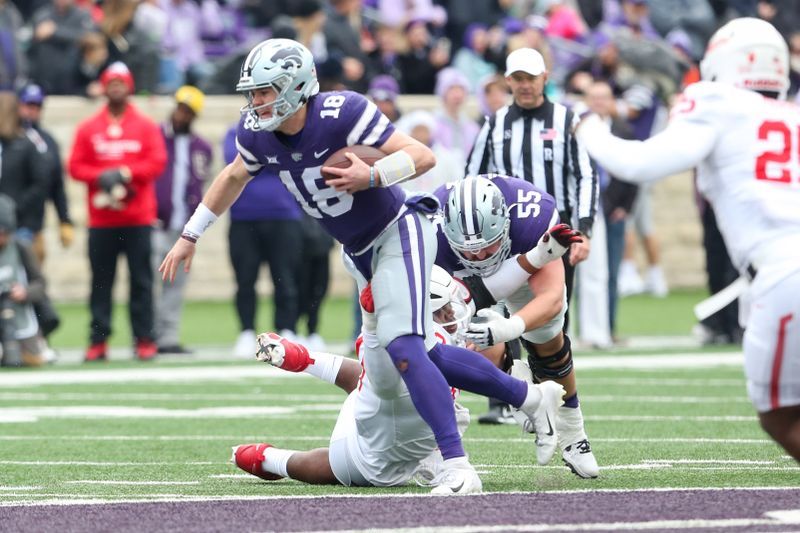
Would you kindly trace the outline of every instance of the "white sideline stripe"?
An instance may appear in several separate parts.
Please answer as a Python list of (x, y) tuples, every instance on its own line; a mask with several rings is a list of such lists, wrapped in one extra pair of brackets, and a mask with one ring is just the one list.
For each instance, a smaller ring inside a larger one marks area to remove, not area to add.
[[(38, 385), (80, 383), (128, 383), (137, 381), (156, 382), (173, 382), (215, 381), (243, 379), (314, 379), (307, 374), (284, 372), (267, 365), (254, 364), (241, 365), (152, 368), (102, 369), (38, 370), (30, 372), (17, 372), (0, 374), (0, 388), (15, 388)], [(620, 355), (608, 356), (588, 356), (575, 359), (576, 367), (582, 369), (636, 369), (701, 368), (742, 365), (743, 357), (741, 352), (711, 354), (700, 352), (681, 354)]]
[(741, 366), (743, 362), (743, 353), (741, 351), (728, 353), (716, 353), (712, 354), (701, 352), (674, 354), (626, 355), (574, 357), (574, 364), (578, 370), (590, 369), (671, 369), (702, 368), (710, 368), (722, 366)]
[(0, 401), (16, 401), (77, 400), (96, 400), (107, 402), (111, 400), (158, 401), (200, 401), (239, 400), (251, 402), (264, 400), (269, 401), (296, 402), (343, 402), (346, 397), (345, 393), (325, 395), (304, 395), (256, 393), (249, 394), (233, 393), (229, 394), (221, 393), (216, 394), (160, 393), (44, 393), (19, 392), (0, 392)]
[(699, 377), (696, 379), (674, 378), (648, 378), (644, 377), (638, 378), (611, 377), (607, 378), (594, 377), (590, 376), (586, 377), (582, 376), (580, 380), (581, 384), (592, 384), (606, 386), (615, 385), (628, 386), (626, 385), (639, 386), (653, 385), (661, 387), (666, 386), (678, 386), (682, 387), (687, 386), (712, 387), (735, 387), (740, 388), (744, 386), (745, 382), (744, 376), (740, 379), (732, 379), (710, 378)]
[[(340, 410), (341, 404), (312, 404), (293, 407), (244, 406), (216, 407), (192, 409), (169, 409), (156, 407), (112, 406), (50, 406), (5, 408), (0, 411), (0, 421), (8, 418), (18, 422), (25, 418), (96, 418), (145, 418), (168, 419), (180, 418), (184, 419), (211, 418), (222, 418), (226, 419), (260, 417), (267, 418), (276, 417), (296, 416), (298, 412), (327, 412), (336, 413)], [(313, 417), (304, 415), (305, 420)], [(326, 415), (326, 419), (334, 415)]]
[(107, 369), (51, 370), (37, 370), (29, 372), (0, 373), (0, 388), (15, 388), (38, 385), (96, 383), (127, 383), (139, 381), (181, 383), (203, 381), (216, 381), (250, 379), (314, 379), (311, 375), (299, 373), (285, 372), (265, 364), (260, 365), (254, 364), (244, 365), (187, 367)]
[(75, 480), (63, 482), (67, 484), (83, 484), (118, 485), (147, 486), (191, 485), (199, 485), (200, 481), (136, 481), (114, 480)]
[[(0, 441), (40, 441), (44, 440), (77, 441), (207, 441), (257, 442), (265, 439), (263, 435), (252, 436), (232, 435), (63, 435), (0, 435)], [(597, 443), (666, 443), (709, 444), (774, 445), (774, 441), (768, 438), (754, 439), (690, 438), (592, 438), (590, 442)], [(463, 439), (468, 442), (497, 443), (530, 442), (530, 437), (471, 437), (467, 434)], [(280, 441), (307, 442), (317, 442), (330, 440), (330, 435), (318, 436), (281, 436)], [(793, 460), (792, 456), (781, 456), (786, 460)]]
[[(243, 501), (280, 501), (289, 499), (293, 500), (343, 499), (376, 499), (374, 500), (405, 498), (442, 498), (428, 493), (411, 492), (413, 493), (366, 494), (290, 495), (273, 496), (253, 495), (239, 495), (192, 496), (161, 494), (156, 497), (131, 498), (109, 499), (106, 494), (95, 496), (91, 495), (53, 494), (43, 494), (39, 496), (54, 496), (54, 500), (36, 501), (20, 501), (14, 502), (0, 501), (0, 507), (22, 506), (98, 504), (161, 502), (165, 503), (184, 502)], [(800, 495), (800, 489), (795, 486), (771, 487), (688, 487), (625, 489), (585, 489), (526, 491), (484, 492), (480, 494), (459, 496), (462, 498), (478, 497), (488, 495), (574, 494), (609, 493), (645, 493), (703, 491), (738, 491), (797, 491)], [(10, 494), (6, 496), (32, 496), (29, 494)], [(82, 499), (68, 501), (59, 498), (70, 498), (73, 497)]]
[[(0, 400), (9, 401), (46, 401), (65, 400), (84, 401), (97, 400), (106, 403), (112, 400), (155, 401), (226, 401), (243, 400), (251, 402), (266, 401), (290, 403), (297, 402), (309, 403), (320, 402), (343, 402), (345, 398), (344, 394), (332, 395), (292, 395), (270, 394), (206, 394), (158, 393), (152, 394), (140, 393), (27, 393), (0, 392)], [(733, 403), (751, 403), (746, 396), (647, 396), (609, 395), (581, 395), (581, 401), (597, 403), (684, 403), (688, 404)]]
[[(394, 533), (398, 532), (413, 533), (430, 533), (434, 532), (463, 533), (498, 532), (512, 531), (517, 532), (597, 531), (625, 531), (685, 529), (720, 528), (742, 528), (756, 526), (765, 526), (792, 525), (800, 523), (794, 519), (792, 514), (785, 515), (771, 515), (766, 518), (722, 519), (657, 520), (636, 522), (580, 523), (558, 524), (500, 525), (413, 527), (370, 529), (370, 533)], [(337, 530), (337, 533), (358, 533), (364, 530)], [(305, 531), (301, 533), (324, 533), (321, 531)]]
[[(618, 470), (641, 470), (664, 469), (682, 470), (737, 471), (755, 470), (762, 471), (800, 471), (800, 465), (780, 466), (766, 466), (777, 464), (773, 461), (686, 460), (644, 460), (639, 463), (633, 464), (614, 464), (601, 466), (601, 471)], [(85, 466), (108, 467), (146, 466), (193, 465), (229, 466), (229, 462), (225, 460), (209, 462), (187, 462), (183, 461), (169, 462), (108, 462), (86, 461), (8, 461), (0, 461), (0, 465), (35, 466)], [(561, 470), (567, 468), (562, 465), (553, 465), (543, 466), (528, 464), (474, 464), (475, 468), (488, 469), (483, 473), (491, 473), (491, 470), (521, 470), (544, 469)], [(98, 481), (97, 483), (142, 485), (153, 484), (162, 484), (159, 482), (114, 481), (108, 482)], [(199, 484), (199, 482), (166, 482), (163, 484)], [(68, 481), (64, 483), (91, 483), (94, 481)], [(213, 474), (208, 477), (233, 476), (230, 474)], [(717, 464), (722, 466), (700, 466)], [(246, 478), (253, 477), (248, 475), (242, 475)]]
[[(306, 404), (293, 407), (243, 406), (207, 407), (192, 409), (171, 409), (156, 407), (112, 406), (44, 406), (4, 408), (0, 412), (0, 421), (29, 422), (41, 418), (116, 418), (195, 419), (199, 418), (208, 419), (216, 418), (235, 419), (258, 417), (265, 419), (296, 416), (298, 412), (323, 412), (332, 414), (320, 415), (303, 414), (305, 420), (316, 418), (335, 418), (342, 405), (337, 404)], [(603, 421), (624, 422), (680, 422), (687, 421), (710, 422), (752, 422), (758, 419), (753, 415), (699, 415), (695, 416), (685, 415), (593, 415), (586, 420), (597, 422)]]
[(225, 461), (215, 461), (211, 462), (207, 461), (188, 462), (184, 461), (172, 462), (108, 462), (86, 461), (24, 461), (0, 460), (0, 464), (13, 465), (36, 466), (109, 466), (113, 467), (120, 466), (160, 466), (179, 465), (183, 464), (188, 465), (214, 465), (225, 464)]
[(756, 460), (737, 460), (701, 459), (679, 459), (675, 460), (659, 459), (649, 459), (645, 460), (642, 460), (642, 463), (658, 463), (681, 464), (731, 464), (754, 465), (770, 465), (775, 464), (775, 461), (763, 460), (762, 461)]
[(40, 486), (0, 486), (0, 491), (16, 491), (39, 490), (43, 488)]

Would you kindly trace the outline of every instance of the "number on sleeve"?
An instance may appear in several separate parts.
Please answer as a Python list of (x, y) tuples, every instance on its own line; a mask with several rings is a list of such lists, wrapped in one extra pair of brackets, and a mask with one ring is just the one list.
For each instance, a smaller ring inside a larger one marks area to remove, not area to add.
[(322, 104), (324, 109), (320, 110), (320, 118), (326, 118), (330, 117), (338, 119), (341, 108), (345, 101), (345, 97), (343, 95), (335, 94), (326, 97)]

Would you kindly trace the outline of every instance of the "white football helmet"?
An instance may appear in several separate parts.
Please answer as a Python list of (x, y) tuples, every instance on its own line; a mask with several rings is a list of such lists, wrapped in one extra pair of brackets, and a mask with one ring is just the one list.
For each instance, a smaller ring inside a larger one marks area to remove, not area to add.
[(431, 273), (430, 284), (430, 292), (431, 310), (434, 315), (434, 320), (453, 336), (457, 342), (461, 339), (468, 326), (471, 317), (474, 313), (474, 309), (468, 289), (461, 283), (453, 278), (450, 274), (438, 265), (434, 265)]
[[(503, 261), (510, 256), (511, 242), (509, 237), (510, 223), (507, 206), (502, 192), (486, 175), (468, 176), (463, 180), (459, 181), (450, 189), (448, 198), (444, 208), (444, 232), (450, 246), (459, 256), (460, 261), (471, 274), (487, 277), (497, 271)], [(463, 253), (477, 253), (497, 243), (501, 244), (499, 249), (484, 259), (467, 259)]]
[[(235, 91), (245, 93), (248, 103), (240, 109), (242, 114), (249, 114), (258, 129), (272, 131), (299, 109), (312, 96), (320, 91), (313, 57), (310, 51), (302, 44), (290, 39), (269, 39), (258, 44), (250, 52), (242, 65), (239, 81)], [(256, 107), (253, 106), (252, 90), (271, 87), (277, 92), (276, 101)], [(263, 119), (259, 117), (258, 110), (272, 105), (272, 116)]]
[(727, 83), (737, 87), (758, 91), (777, 92), (780, 98), (785, 98), (789, 85), (789, 57), (788, 46), (779, 32), (769, 23), (761, 19), (745, 17), (732, 20), (723, 26), (711, 37), (705, 55), (700, 64), (702, 80)]

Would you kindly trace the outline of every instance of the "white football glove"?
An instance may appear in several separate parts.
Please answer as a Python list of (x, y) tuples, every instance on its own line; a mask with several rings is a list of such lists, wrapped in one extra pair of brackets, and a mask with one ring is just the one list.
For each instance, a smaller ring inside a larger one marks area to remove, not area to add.
[(550, 262), (561, 258), (567, 250), (569, 250), (572, 244), (582, 242), (581, 233), (567, 224), (562, 223), (554, 226), (544, 233), (534, 248), (526, 253), (525, 257), (533, 267), (540, 269)]
[(477, 311), (477, 317), (472, 319), (465, 335), (467, 341), (473, 343), (480, 351), (496, 344), (509, 341), (519, 337), (525, 332), (525, 324), (522, 318), (516, 315), (510, 318), (506, 318), (492, 309), (488, 308)]

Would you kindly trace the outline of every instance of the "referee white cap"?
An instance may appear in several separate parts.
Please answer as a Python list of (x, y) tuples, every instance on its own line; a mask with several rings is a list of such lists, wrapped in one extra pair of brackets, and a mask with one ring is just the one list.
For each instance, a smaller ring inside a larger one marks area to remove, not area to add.
[(532, 48), (520, 48), (510, 53), (506, 60), (506, 67), (505, 76), (510, 76), (515, 72), (520, 71), (535, 76), (542, 74), (546, 69), (543, 57), (538, 51)]

